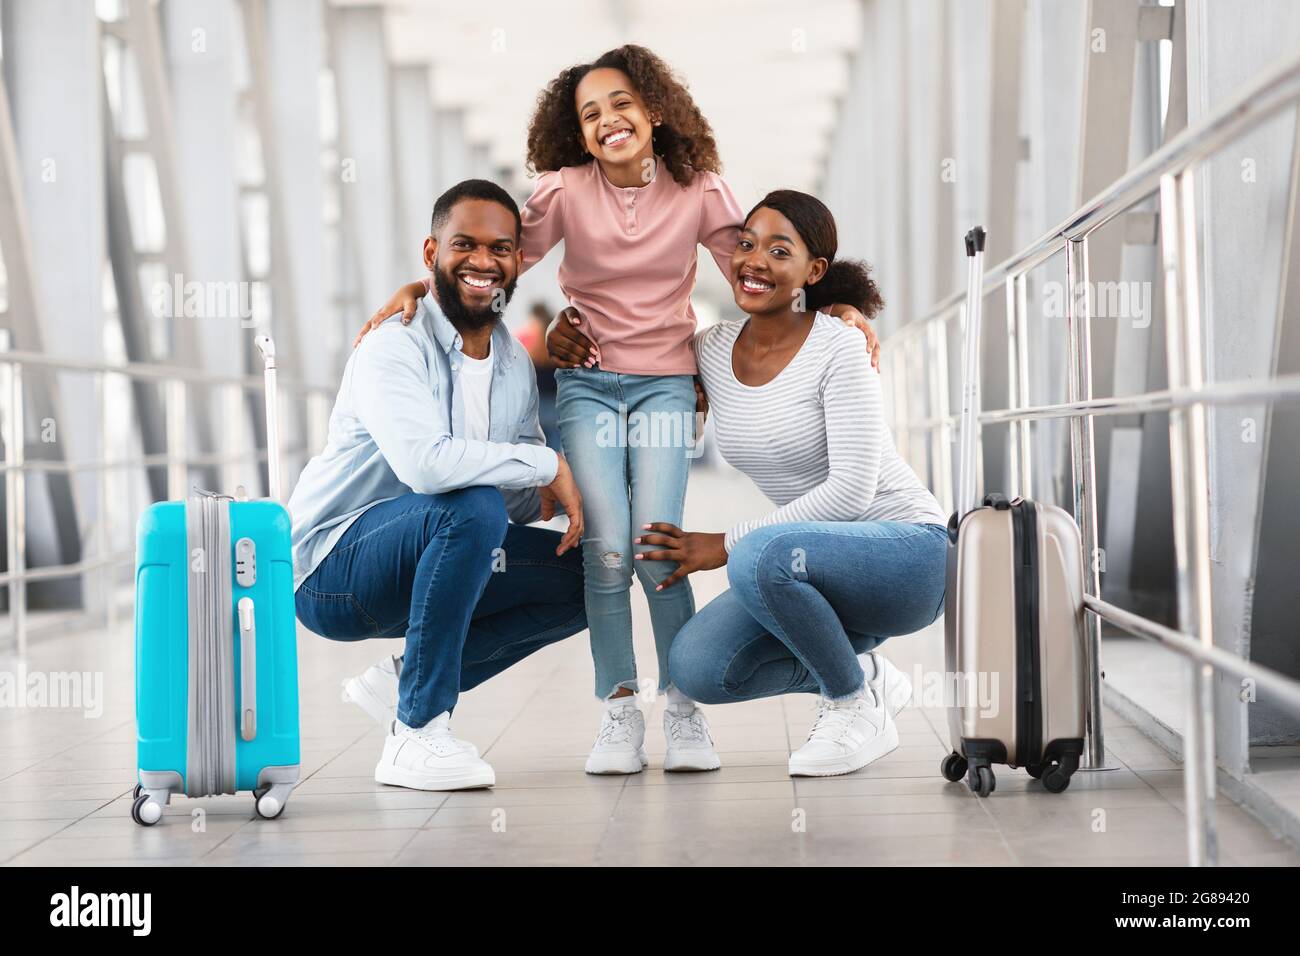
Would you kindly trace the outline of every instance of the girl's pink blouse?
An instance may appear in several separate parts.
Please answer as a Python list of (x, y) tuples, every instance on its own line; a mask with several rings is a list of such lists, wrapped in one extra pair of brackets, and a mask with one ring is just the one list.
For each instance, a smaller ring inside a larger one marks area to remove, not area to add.
[(541, 174), (522, 212), (524, 268), (531, 267), (563, 239), (565, 252), (557, 274), (562, 292), (583, 317), (582, 330), (599, 346), (602, 370), (641, 375), (694, 374), (696, 370), (692, 341), (697, 321), (689, 298), (696, 282), (697, 245), (705, 245), (730, 283), (730, 260), (737, 244), (743, 213), (726, 183), (713, 172), (698, 172), (688, 186), (678, 185), (661, 162), (652, 180), (641, 188), (612, 186), (595, 162)]

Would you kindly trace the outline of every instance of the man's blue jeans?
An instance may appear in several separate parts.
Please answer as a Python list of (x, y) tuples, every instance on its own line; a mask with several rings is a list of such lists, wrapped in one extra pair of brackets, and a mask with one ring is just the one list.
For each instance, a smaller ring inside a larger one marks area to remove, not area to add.
[[(632, 540), (648, 522), (668, 522), (680, 525), (690, 464), (695, 455), (695, 391), (691, 375), (642, 376), (582, 368), (557, 370), (557, 412), (564, 451), (583, 497), (586, 600), (597, 697), (606, 698), (621, 686), (637, 690), (630, 594), (634, 567), (647, 599), (658, 657), (659, 689), (668, 687), (668, 653), (674, 638), (695, 610), (691, 588), (685, 580), (659, 592), (655, 589), (677, 566), (671, 561), (635, 561)], [(653, 546), (637, 546), (642, 551), (654, 550)]]
[(419, 727), (454, 707), (459, 693), (484, 682), (538, 649), (586, 628), (582, 561), (576, 548), (557, 558), (558, 531), (509, 524), (502, 495), (493, 487), (472, 487), (437, 495), (408, 494), (376, 505), (362, 513), (296, 593), (297, 616), (307, 628), (327, 638), (346, 641), (406, 635), (405, 657), (400, 675), (398, 717), (406, 726)]
[(818, 693), (831, 698), (844, 698), (861, 689), (865, 677), (856, 655), (873, 649), (888, 637), (916, 632), (933, 622), (942, 610), (946, 586), (946, 528), (936, 524), (870, 521), (787, 523), (757, 528), (734, 543), (726, 568), (731, 588), (707, 605), (678, 633), (670, 654), (670, 678), (685, 694), (702, 703), (725, 703), (793, 693)]

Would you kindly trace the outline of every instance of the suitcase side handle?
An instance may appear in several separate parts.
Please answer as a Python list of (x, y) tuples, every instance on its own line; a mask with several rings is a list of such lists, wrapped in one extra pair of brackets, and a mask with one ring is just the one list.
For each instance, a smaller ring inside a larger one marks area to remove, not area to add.
[(275, 346), (272, 337), (265, 335), (256, 336), (255, 343), (263, 359), (264, 371), (268, 488), (270, 499), (281, 501), (281, 480), (279, 455), (280, 445), (278, 416), (278, 400), (277, 367)]
[(240, 653), (239, 659), (240, 675), (240, 704), (239, 725), (241, 738), (245, 741), (252, 741), (256, 735), (256, 635), (254, 605), (252, 597), (244, 596), (237, 603)]

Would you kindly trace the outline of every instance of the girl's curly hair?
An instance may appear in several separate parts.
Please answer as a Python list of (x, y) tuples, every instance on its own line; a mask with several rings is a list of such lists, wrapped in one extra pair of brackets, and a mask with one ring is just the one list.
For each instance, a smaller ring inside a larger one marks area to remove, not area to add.
[(641, 45), (626, 45), (603, 54), (592, 63), (573, 66), (561, 72), (539, 95), (527, 134), (527, 161), (532, 172), (544, 172), (591, 162), (594, 158), (585, 151), (575, 101), (576, 88), (585, 75), (596, 68), (616, 68), (627, 75), (644, 102), (647, 112), (660, 118), (661, 125), (654, 129), (654, 152), (662, 158), (674, 180), (683, 185), (690, 184), (696, 171), (722, 172), (713, 132), (683, 83), (660, 57)]

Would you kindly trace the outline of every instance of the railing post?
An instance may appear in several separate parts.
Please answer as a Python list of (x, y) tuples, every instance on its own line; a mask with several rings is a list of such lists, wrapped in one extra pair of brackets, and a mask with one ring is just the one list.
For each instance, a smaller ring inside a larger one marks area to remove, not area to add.
[(312, 456), (321, 452), (324, 448), (328, 432), (328, 421), (331, 409), (327, 395), (313, 390), (307, 394), (308, 447), (305, 452), (304, 459), (309, 460)]
[[(1025, 408), (1032, 404), (1030, 395), (1027, 297), (1027, 277), (1024, 273), (1016, 275), (1008, 291), (1008, 303), (1009, 315), (1013, 317), (1012, 332), (1013, 351), (1009, 358), (1017, 388), (1016, 407)], [(1031, 425), (1030, 420), (1021, 420), (1012, 424), (1012, 441), (1018, 455), (1019, 474), (1015, 476), (1019, 484), (1019, 494), (1026, 497), (1033, 496)]]
[[(1172, 502), (1177, 598), (1180, 631), (1194, 636), (1204, 648), (1213, 648), (1209, 528), (1208, 476), (1205, 405), (1201, 402), (1169, 411)], [(1200, 389), (1204, 380), (1200, 317), (1194, 185), (1190, 169), (1178, 174), (1165, 174), (1160, 183), (1160, 215), (1166, 310), (1166, 354), (1169, 388)], [(1191, 660), (1187, 715), (1183, 738), (1184, 780), (1188, 826), (1189, 866), (1217, 866), (1218, 849), (1215, 815), (1215, 791), (1213, 667)]]
[[(222, 432), (222, 454), (221, 473), (223, 477), (223, 490), (233, 494), (241, 483), (239, 456), (244, 433), (245, 409), (245, 387), (239, 383), (234, 383), (221, 390), (225, 403), (224, 420)], [(249, 475), (247, 489), (257, 478), (258, 468), (255, 460)]]
[[(113, 568), (107, 557), (111, 550), (110, 511), (111, 494), (109, 484), (112, 459), (107, 396), (107, 374), (101, 371), (94, 374), (94, 387), (101, 418), (99, 439), (101, 456), (97, 487), (97, 519), (96, 523), (97, 557), (104, 562), (99, 576), (102, 593), (104, 619), (106, 632), (111, 631), (113, 623)], [(86, 587), (89, 592), (90, 575), (86, 574)]]
[(164, 398), (165, 434), (167, 465), (167, 484), (169, 501), (184, 500), (188, 497), (187, 478), (188, 480), (186, 425), (187, 418), (186, 405), (186, 387), (184, 381), (177, 379), (169, 379), (163, 384)]
[(950, 511), (955, 507), (953, 496), (952, 454), (953, 432), (948, 419), (951, 415), (947, 345), (948, 341), (947, 326), (943, 318), (928, 322), (925, 334), (929, 341), (931, 386), (931, 402), (930, 419), (936, 423), (933, 431), (935, 488), (943, 509)]
[(6, 468), (5, 479), (5, 494), (7, 525), (7, 561), (10, 578), (9, 591), (9, 610), (13, 628), (15, 652), (19, 660), (25, 659), (27, 650), (26, 592), (26, 526), (25, 461), (25, 413), (22, 387), (22, 365), (16, 361), (3, 364), (4, 393), (8, 407), (5, 423)]
[[(908, 339), (905, 379), (905, 402), (910, 409), (923, 409), (924, 393), (926, 385), (925, 357), (923, 353), (924, 341), (921, 336), (913, 335)], [(918, 431), (912, 426), (907, 437), (909, 462), (919, 474), (926, 474), (929, 466), (929, 435)]]
[[(1071, 417), (1071, 462), (1074, 517), (1080, 529), (1085, 562), (1084, 589), (1087, 594), (1100, 598), (1100, 577), (1093, 419), (1089, 414), (1079, 414)], [(1066, 246), (1068, 319), (1070, 354), (1068, 383), (1069, 401), (1091, 400), (1092, 394), (1090, 323), (1091, 309), (1086, 238), (1068, 240)], [(1106, 770), (1101, 689), (1100, 642), (1101, 620), (1095, 615), (1085, 612), (1085, 661), (1088, 691), (1084, 754), (1081, 769)]]
[[(1014, 272), (1004, 281), (1007, 345), (1008, 407), (1016, 410), (1027, 405), (1021, 392), (1021, 369), (1018, 359), (1021, 324), (1017, 320), (1016, 285), (1018, 277)], [(1021, 422), (1013, 421), (1008, 424), (1008, 492), (1012, 497), (1019, 496), (1029, 497), (1029, 493), (1023, 481), (1023, 455)]]
[(908, 397), (909, 347), (912, 336), (907, 336), (900, 344), (893, 372), (892, 388), (894, 399), (895, 416), (904, 423), (896, 435), (896, 440), (900, 446), (898, 450), (902, 458), (915, 468), (915, 463), (910, 453), (911, 436), (913, 420), (912, 409)]

